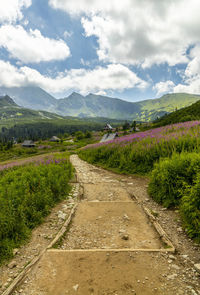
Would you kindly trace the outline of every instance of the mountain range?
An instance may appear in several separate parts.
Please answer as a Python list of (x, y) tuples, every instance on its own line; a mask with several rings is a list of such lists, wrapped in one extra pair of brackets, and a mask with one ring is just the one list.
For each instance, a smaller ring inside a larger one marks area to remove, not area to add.
[(57, 114), (44, 111), (38, 111), (25, 108), (19, 106), (14, 102), (12, 98), (7, 95), (4, 96), (0, 96), (0, 121), (16, 121), (14, 122), (20, 121), (24, 121), (28, 120), (29, 122), (32, 121), (50, 120), (54, 119), (55, 120), (60, 119), (64, 119), (65, 118)]
[(14, 87), (12, 88), (0, 87), (0, 95), (4, 96), (9, 95), (14, 101), (18, 105), (24, 108), (28, 108), (34, 110), (40, 110), (55, 113), (61, 116), (73, 116), (82, 118), (89, 117), (104, 117), (116, 119), (146, 121), (151, 121), (166, 114), (173, 112), (174, 110), (189, 106), (199, 100), (200, 100), (200, 95), (187, 94), (185, 93), (168, 94), (156, 99), (152, 99), (136, 102), (129, 102), (121, 99), (98, 95), (90, 94), (84, 96), (75, 92), (65, 98), (57, 99), (39, 87), (35, 87)]

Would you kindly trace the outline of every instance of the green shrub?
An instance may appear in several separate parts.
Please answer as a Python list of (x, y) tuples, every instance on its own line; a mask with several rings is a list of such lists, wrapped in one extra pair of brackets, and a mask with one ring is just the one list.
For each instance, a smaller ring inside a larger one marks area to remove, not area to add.
[(196, 239), (198, 241), (200, 241), (200, 154), (196, 153), (184, 153), (180, 154), (174, 154), (171, 159), (161, 159), (155, 166), (152, 172), (150, 181), (149, 186), (149, 192), (153, 199), (162, 204), (166, 207), (171, 207), (176, 206), (180, 208), (181, 215), (183, 223), (186, 229), (189, 236)]
[(58, 202), (66, 197), (70, 190), (69, 180), (72, 176), (72, 167), (68, 160), (50, 159), (43, 163), (33, 164), (26, 166), (13, 168), (1, 173), (0, 184), (0, 262), (12, 255), (12, 249), (19, 246), (25, 239), (29, 237), (30, 231), (36, 226), (42, 222), (44, 217), (49, 213), (51, 208)]
[(196, 153), (183, 153), (179, 154), (175, 154), (170, 158), (160, 159), (159, 163), (155, 164), (154, 168), (151, 174), (149, 186), (149, 192), (153, 199), (162, 204), (166, 207), (170, 207), (178, 205), (185, 189), (189, 186), (193, 185), (197, 174), (200, 170), (200, 154)]
[(195, 238), (199, 243), (200, 241), (200, 173), (198, 173), (195, 183), (195, 185), (185, 191), (181, 200), (180, 209), (181, 214), (183, 222), (187, 230), (188, 235), (192, 238)]

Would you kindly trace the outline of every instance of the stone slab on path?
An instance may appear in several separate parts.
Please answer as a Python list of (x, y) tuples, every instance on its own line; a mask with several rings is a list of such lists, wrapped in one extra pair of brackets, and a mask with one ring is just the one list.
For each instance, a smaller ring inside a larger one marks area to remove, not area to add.
[(99, 201), (129, 201), (131, 200), (129, 195), (127, 191), (123, 188), (121, 187), (119, 183), (113, 183), (112, 185), (107, 183), (102, 183), (101, 185), (97, 184), (84, 184), (84, 197), (88, 202), (96, 200)]
[(162, 248), (162, 244), (158, 235), (148, 218), (140, 207), (135, 202), (132, 201), (128, 202), (81, 202), (78, 207), (70, 229), (63, 242), (62, 249), (91, 249), (96, 248), (121, 249), (125, 248), (134, 249), (158, 249)]

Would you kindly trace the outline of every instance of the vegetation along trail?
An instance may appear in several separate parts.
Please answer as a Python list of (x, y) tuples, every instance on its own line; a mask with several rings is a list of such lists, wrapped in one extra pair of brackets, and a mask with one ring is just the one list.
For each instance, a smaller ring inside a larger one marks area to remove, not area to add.
[(187, 237), (180, 225), (180, 221), (176, 212), (165, 209), (150, 199), (147, 193), (148, 179), (142, 177), (118, 175), (93, 166), (79, 159), (77, 155), (72, 155), (71, 161), (77, 171), (77, 179), (83, 190), (82, 197), (77, 206), (75, 214), (67, 231), (56, 247), (48, 250), (28, 274), (14, 293), (26, 295), (72, 295), (76, 294), (85, 295), (127, 295), (131, 294), (148, 295), (153, 294), (168, 295), (191, 294), (196, 295), (200, 294), (199, 273), (197, 268), (200, 256), (198, 246)]

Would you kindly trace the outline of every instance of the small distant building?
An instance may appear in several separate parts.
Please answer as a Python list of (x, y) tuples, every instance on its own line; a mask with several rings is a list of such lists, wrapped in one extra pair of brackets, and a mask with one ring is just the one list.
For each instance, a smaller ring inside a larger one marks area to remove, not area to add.
[(57, 136), (53, 136), (50, 140), (52, 142), (59, 142), (60, 140)]
[(105, 131), (112, 131), (113, 129), (111, 125), (110, 124), (106, 124), (104, 128)]
[(22, 147), (31, 147), (29, 148), (34, 147), (36, 146), (34, 142), (31, 140), (26, 140), (22, 143)]
[(118, 133), (107, 133), (106, 135), (105, 133), (100, 141), (101, 143), (104, 142), (110, 141), (113, 140), (118, 137)]
[(69, 139), (64, 142), (68, 143), (74, 143), (74, 140), (73, 139)]
[(134, 129), (136, 130), (134, 130), (133, 126), (129, 131), (130, 132), (139, 132), (141, 130), (137, 127)]

